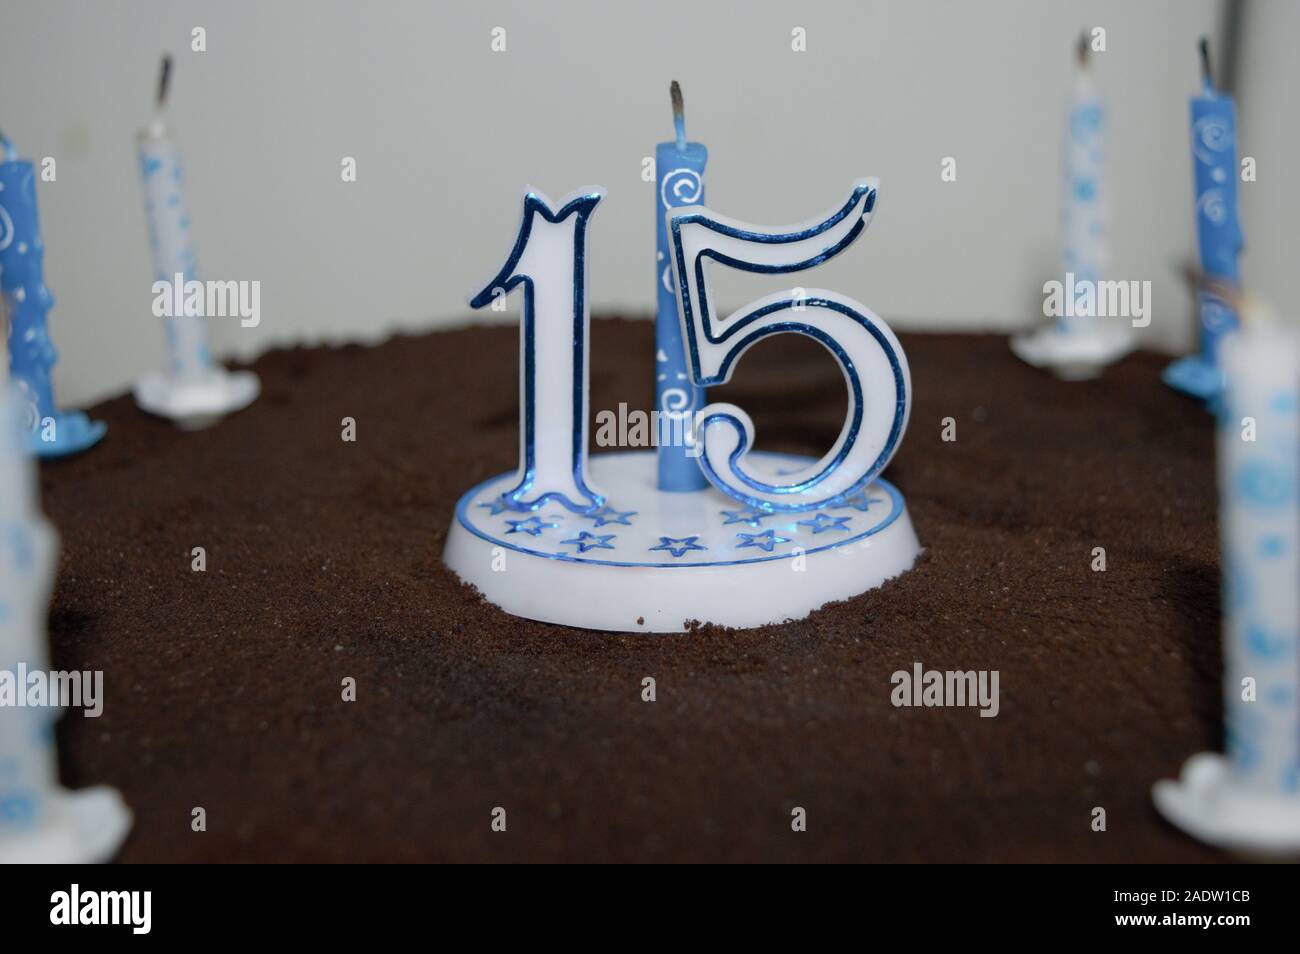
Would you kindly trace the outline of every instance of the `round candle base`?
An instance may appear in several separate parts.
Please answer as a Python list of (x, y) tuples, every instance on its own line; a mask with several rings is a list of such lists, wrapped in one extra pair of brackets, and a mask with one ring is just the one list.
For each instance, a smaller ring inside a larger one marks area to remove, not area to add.
[(92, 421), (84, 412), (57, 412), (51, 419), (37, 425), (28, 438), (28, 450), (37, 457), (53, 458), (66, 456), (81, 452), (96, 444), (107, 432), (107, 424), (100, 421)]
[[(1106, 367), (1128, 354), (1134, 347), (1133, 336), (1128, 328), (1114, 324), (1099, 324), (1096, 328), (1072, 333), (1063, 332), (1053, 325), (1011, 339), (1011, 349), (1016, 356), (1032, 366), (1051, 370), (1056, 376), (1064, 380), (1087, 380), (1099, 376)], [(1092, 319), (1100, 323), (1110, 319)]]
[(58, 790), (48, 796), (48, 820), (39, 828), (27, 834), (0, 837), (0, 864), (67, 864), (102, 863), (111, 859), (127, 836), (132, 823), (132, 815), (117, 791), (104, 785), (76, 791)]
[[(657, 463), (653, 451), (598, 454), (589, 459), (592, 480), (608, 497), (604, 510), (582, 517), (554, 503), (528, 513), (503, 509), (498, 498), (518, 482), (514, 473), (501, 475), (475, 487), (459, 499), (443, 557), (450, 568), (511, 615), (582, 628), (624, 632), (684, 632), (697, 623), (747, 628), (801, 618), (824, 604), (863, 593), (910, 569), (921, 551), (900, 491), (882, 479), (836, 506), (792, 515), (757, 512), (710, 487), (698, 492), (661, 492), (656, 487)], [(772, 477), (808, 464), (809, 459), (754, 451), (747, 460), (756, 470)]]
[(251, 371), (230, 372), (220, 367), (215, 367), (203, 373), (182, 377), (155, 372), (144, 375), (135, 385), (134, 394), (137, 405), (147, 412), (174, 420), (182, 429), (195, 430), (212, 425), (225, 416), (249, 405), (260, 394), (260, 381)]
[(1162, 380), (1167, 386), (1201, 400), (1211, 402), (1218, 398), (1224, 387), (1225, 377), (1222, 371), (1197, 354), (1180, 358), (1171, 363), (1162, 373)]
[(1178, 781), (1162, 780), (1154, 785), (1152, 795), (1156, 807), (1167, 820), (1202, 842), (1246, 855), (1265, 857), (1286, 857), (1300, 855), (1300, 796), (1269, 796), (1242, 788), (1235, 780), (1228, 760), (1216, 753), (1201, 753), (1186, 761)]

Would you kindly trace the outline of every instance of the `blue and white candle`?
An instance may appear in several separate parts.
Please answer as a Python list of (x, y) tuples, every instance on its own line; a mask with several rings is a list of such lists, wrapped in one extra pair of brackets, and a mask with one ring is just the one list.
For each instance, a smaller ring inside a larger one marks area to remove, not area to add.
[[(1208, 51), (1203, 41), (1203, 91), (1191, 99), (1190, 112), (1197, 232), (1201, 271), (1212, 278), (1234, 286), (1239, 282), (1238, 256), (1243, 243), (1237, 199), (1236, 111), (1233, 96), (1215, 90), (1208, 64)], [(1200, 350), (1202, 359), (1212, 367), (1217, 367), (1219, 347), (1225, 336), (1237, 327), (1238, 319), (1230, 304), (1210, 291), (1200, 292)]]
[(0, 289), (9, 318), (9, 373), (22, 394), (29, 450), (41, 456), (57, 456), (82, 450), (96, 443), (106, 433), (106, 424), (91, 421), (80, 412), (60, 412), (55, 402), (50, 371), (59, 358), (48, 333), (47, 317), (55, 301), (44, 281), (43, 269), (45, 249), (38, 216), (35, 164), (19, 158), (10, 141), (0, 134)]
[(658, 442), (658, 487), (665, 491), (702, 491), (709, 484), (699, 465), (698, 451), (692, 445), (695, 415), (705, 404), (706, 392), (692, 383), (683, 344), (666, 218), (669, 209), (704, 204), (703, 175), (708, 156), (705, 145), (686, 141), (680, 86), (673, 81), (672, 93), (676, 139), (656, 145), (656, 278), (657, 300), (656, 327), (656, 408), (660, 412)]
[[(1104, 188), (1104, 153), (1105, 109), (1089, 69), (1086, 40), (1081, 38), (1077, 55), (1075, 76), (1069, 106), (1063, 157), (1062, 247), (1061, 252), (1064, 273), (1074, 276), (1074, 285), (1102, 280), (1109, 262), (1107, 209)], [(1080, 314), (1076, 308), (1066, 307), (1057, 318), (1057, 327), (1062, 333), (1073, 334), (1095, 330), (1099, 319), (1096, 315)]]
[(1224, 574), (1224, 671), (1226, 749), (1235, 784), (1260, 795), (1300, 798), (1300, 494), (1300, 334), (1262, 319), (1251, 322), (1222, 343), (1221, 358), (1226, 377), (1225, 398), (1219, 409), (1218, 458)]
[[(1207, 41), (1201, 40), (1202, 92), (1190, 99), (1190, 132), (1195, 194), (1195, 210), (1200, 270), (1216, 283), (1231, 288), (1239, 283), (1238, 258), (1243, 242), (1237, 203), (1236, 113), (1232, 96), (1215, 90)], [(1198, 292), (1199, 346), (1197, 353), (1177, 359), (1166, 368), (1161, 377), (1172, 388), (1213, 403), (1225, 386), (1219, 351), (1224, 339), (1238, 327), (1238, 317), (1229, 301), (1204, 287)]]
[(62, 711), (56, 707), (19, 705), (19, 696), (28, 690), (18, 679), (23, 671), (47, 671), (45, 622), (56, 559), (56, 535), (37, 507), (36, 472), (26, 450), (21, 405), (25, 399), (16, 388), (0, 387), (0, 651), (0, 678), (8, 684), (1, 691), (14, 697), (0, 700), (0, 835), (0, 855), (7, 840), (37, 831), (49, 820), (51, 795), (58, 790), (57, 760), (52, 724)]
[[(196, 278), (196, 262), (192, 245), (191, 223), (185, 198), (181, 156), (163, 117), (171, 73), (171, 57), (163, 57), (160, 76), (155, 119), (137, 137), (139, 163), (142, 178), (150, 243), (157, 280), (179, 289)], [(213, 363), (202, 318), (182, 308), (180, 313), (165, 317), (170, 369), (177, 378), (195, 378), (212, 371)]]

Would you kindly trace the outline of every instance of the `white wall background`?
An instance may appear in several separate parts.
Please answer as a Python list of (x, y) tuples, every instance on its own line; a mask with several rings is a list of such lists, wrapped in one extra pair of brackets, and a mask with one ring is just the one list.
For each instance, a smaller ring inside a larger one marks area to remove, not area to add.
[[(590, 290), (595, 311), (653, 309), (653, 184), (640, 181), (641, 161), (671, 130), (666, 85), (676, 77), (685, 88), (689, 132), (709, 145), (708, 202), (724, 214), (773, 225), (802, 220), (840, 203), (855, 176), (881, 176), (881, 202), (873, 226), (851, 251), (805, 280), (860, 298), (899, 328), (1014, 328), (1041, 314), (1041, 284), (1055, 269), (1060, 137), (1073, 38), (1081, 27), (1105, 26), (1109, 50), (1096, 59), (1099, 82), (1109, 99), (1115, 276), (1155, 282), (1155, 318), (1146, 342), (1172, 351), (1192, 346), (1191, 303), (1172, 267), (1194, 252), (1186, 99), (1196, 86), (1195, 38), (1220, 35), (1220, 0), (822, 2), (664, 0), (643, 4), (561, 0), (493, 3), (371, 2), (0, 2), (0, 123), (26, 157), (56, 156), (58, 180), (40, 185), (49, 283), (57, 299), (50, 328), (63, 357), (55, 375), (61, 401), (69, 406), (119, 391), (140, 372), (163, 363), (163, 335), (150, 311), (152, 274), (134, 155), (134, 131), (148, 119), (160, 51), (176, 55), (171, 118), (184, 150), (201, 277), (262, 281), (262, 326), (214, 321), (218, 352), (250, 356), (273, 344), (381, 337), (396, 329), (423, 329), (466, 321), (465, 295), (493, 273), (509, 250), (525, 183), (557, 195), (593, 182), (610, 190), (593, 223)], [(1284, 177), (1283, 147), (1295, 144), (1293, 92), (1270, 73), (1247, 82), (1245, 152), (1258, 143), (1279, 154), (1260, 158), (1261, 183), (1244, 187), (1251, 245), (1266, 241), (1267, 176)], [(1295, 35), (1296, 6), (1284, 2), (1288, 33), (1269, 27), (1276, 10), (1252, 11), (1250, 41), (1279, 63)], [(737, 304), (791, 281), (756, 286), (738, 278), (723, 282), (724, 303)], [(359, 182), (340, 181), (342, 156), (357, 157)], [(943, 156), (958, 158), (957, 182), (939, 181)], [(207, 28), (207, 53), (188, 49), (193, 26)], [(490, 30), (506, 27), (508, 52), (490, 52)], [(807, 53), (789, 48), (794, 26), (807, 30)]]
[(1300, 222), (1300, 184), (1295, 165), (1300, 153), (1300, 102), (1300, 57), (1295, 46), (1300, 36), (1300, 4), (1294, 0), (1253, 0), (1245, 4), (1238, 87), (1241, 94), (1239, 123), (1243, 129), (1243, 152), (1257, 159), (1258, 182), (1241, 186), (1241, 205), (1246, 244), (1243, 259), (1243, 281), (1278, 306), (1293, 321), (1300, 320), (1293, 296), (1298, 264), (1295, 231)]

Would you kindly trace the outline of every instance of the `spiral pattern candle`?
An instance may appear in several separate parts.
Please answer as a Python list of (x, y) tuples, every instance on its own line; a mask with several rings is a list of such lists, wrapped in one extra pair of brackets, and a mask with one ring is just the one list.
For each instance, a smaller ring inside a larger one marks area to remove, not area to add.
[[(1238, 255), (1243, 242), (1237, 206), (1237, 177), (1235, 104), (1232, 96), (1215, 91), (1207, 74), (1203, 92), (1191, 100), (1190, 108), (1197, 233), (1201, 270), (1208, 275), (1231, 284), (1238, 283)], [(1227, 302), (1207, 290), (1200, 293), (1200, 336), (1201, 356), (1210, 366), (1217, 366), (1219, 346), (1225, 335), (1237, 327), (1237, 316)]]
[(656, 327), (656, 406), (661, 415), (658, 442), (658, 487), (667, 491), (696, 491), (709, 485), (684, 438), (691, 433), (694, 414), (705, 405), (705, 390), (693, 385), (690, 379), (682, 337), (665, 216), (669, 209), (704, 203), (703, 174), (708, 157), (706, 147), (702, 143), (686, 141), (680, 87), (674, 82), (672, 86), (676, 139), (656, 146), (656, 278), (657, 300)]

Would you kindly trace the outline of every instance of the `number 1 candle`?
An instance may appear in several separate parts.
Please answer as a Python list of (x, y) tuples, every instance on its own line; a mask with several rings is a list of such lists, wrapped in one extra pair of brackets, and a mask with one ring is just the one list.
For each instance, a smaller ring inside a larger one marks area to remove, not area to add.
[(48, 334), (47, 316), (54, 302), (43, 276), (44, 248), (38, 217), (34, 164), (20, 159), (10, 141), (0, 133), (0, 287), (8, 317), (9, 372), (25, 398), (29, 450), (45, 458), (70, 454), (92, 446), (106, 433), (106, 423), (92, 422), (84, 413), (60, 411), (55, 402), (50, 372), (58, 357)]
[(676, 136), (674, 141), (659, 143), (656, 148), (656, 279), (657, 301), (655, 341), (656, 349), (656, 404), (661, 420), (658, 451), (658, 487), (666, 491), (696, 491), (709, 485), (687, 440), (693, 440), (694, 415), (705, 404), (705, 392), (690, 381), (682, 337), (665, 216), (670, 209), (704, 203), (703, 175), (708, 156), (704, 144), (686, 141), (683, 98), (677, 81), (670, 85)]
[[(1215, 90), (1207, 40), (1201, 39), (1200, 47), (1203, 92), (1190, 100), (1191, 139), (1195, 190), (1195, 211), (1201, 272), (1232, 286), (1239, 281), (1238, 257), (1243, 241), (1238, 212), (1237, 193), (1236, 114), (1233, 96)], [(1224, 337), (1237, 327), (1237, 317), (1228, 301), (1204, 288), (1199, 292), (1199, 353), (1176, 360), (1165, 371), (1162, 378), (1171, 387), (1202, 399), (1213, 399), (1223, 387), (1223, 374), (1219, 364), (1219, 349)]]

